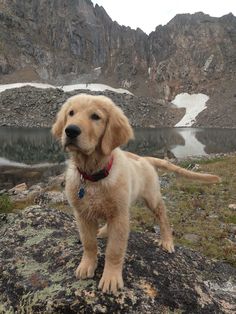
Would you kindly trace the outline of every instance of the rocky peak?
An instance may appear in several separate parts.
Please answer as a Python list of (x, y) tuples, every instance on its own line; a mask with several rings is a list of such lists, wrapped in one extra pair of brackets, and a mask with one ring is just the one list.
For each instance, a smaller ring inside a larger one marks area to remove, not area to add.
[(103, 7), (95, 5), (89, 0), (56, 0), (50, 1), (38, 0), (24, 1), (1, 2), (0, 9), (1, 41), (0, 50), (0, 83), (18, 81), (44, 81), (52, 83), (63, 84), (98, 81), (128, 88), (135, 93), (163, 97), (169, 100), (177, 93), (181, 91), (192, 92), (206, 92), (211, 95), (212, 88), (235, 75), (236, 61), (235, 51), (236, 47), (236, 17), (231, 13), (220, 18), (211, 17), (201, 12), (193, 14), (179, 14), (175, 17), (165, 26), (159, 26), (148, 36), (140, 29), (134, 30), (129, 27), (121, 26), (110, 18)]
[(172, 96), (178, 91), (203, 91), (207, 89), (207, 93), (211, 93), (210, 86), (213, 81), (228, 77), (232, 77), (233, 73), (232, 69), (236, 68), (236, 57), (235, 53), (236, 43), (235, 37), (236, 27), (235, 28), (236, 19), (234, 16), (218, 18), (211, 17), (201, 12), (193, 14), (180, 14), (175, 17), (165, 26), (160, 26), (156, 28), (155, 32), (151, 33), (149, 37), (151, 44), (152, 61), (151, 65), (152, 73), (152, 79), (160, 83), (157, 86), (160, 92), (164, 92), (167, 98)]

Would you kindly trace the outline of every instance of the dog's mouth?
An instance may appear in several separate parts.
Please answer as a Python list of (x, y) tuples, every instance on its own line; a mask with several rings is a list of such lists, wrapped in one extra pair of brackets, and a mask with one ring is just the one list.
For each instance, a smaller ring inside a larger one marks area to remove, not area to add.
[(68, 150), (79, 150), (79, 148), (74, 144), (70, 143), (70, 144), (65, 145), (65, 149)]
[(64, 146), (65, 151), (67, 152), (71, 152), (82, 153), (82, 151), (78, 148), (80, 147), (78, 147), (74, 144), (68, 144)]
[(85, 155), (89, 155), (91, 153), (90, 150), (86, 150), (81, 148), (78, 144), (72, 141), (67, 141), (64, 145), (64, 150), (68, 152), (75, 152), (80, 153)]
[(64, 145), (64, 149), (67, 151), (72, 151), (70, 150), (74, 151), (76, 150), (78, 151), (80, 150), (79, 146), (73, 141), (71, 141), (67, 140)]

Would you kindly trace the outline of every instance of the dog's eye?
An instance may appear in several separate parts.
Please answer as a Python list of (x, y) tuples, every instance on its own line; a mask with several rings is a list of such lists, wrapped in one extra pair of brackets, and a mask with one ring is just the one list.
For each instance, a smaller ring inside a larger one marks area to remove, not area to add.
[(69, 110), (69, 115), (72, 116), (74, 115), (74, 111), (72, 109), (70, 112)]
[(94, 113), (89, 117), (93, 120), (98, 120), (101, 118), (95, 113)]

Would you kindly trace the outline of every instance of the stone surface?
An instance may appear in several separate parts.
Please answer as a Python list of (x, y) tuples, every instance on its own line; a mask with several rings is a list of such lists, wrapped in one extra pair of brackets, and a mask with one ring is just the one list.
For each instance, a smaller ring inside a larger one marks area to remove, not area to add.
[(26, 183), (22, 183), (17, 185), (16, 186), (9, 190), (9, 193), (13, 194), (17, 194), (21, 192), (24, 192), (28, 189)]
[(189, 233), (190, 234), (185, 234), (184, 237), (185, 240), (189, 241), (194, 243), (199, 241), (200, 237), (199, 236), (195, 234)]
[(228, 208), (232, 210), (236, 210), (236, 204), (229, 204)]
[(236, 313), (236, 269), (224, 263), (209, 260), (194, 251), (177, 246), (175, 254), (169, 254), (160, 249), (157, 244), (157, 235), (148, 233), (131, 233), (129, 243), (124, 270), (125, 289), (116, 296), (102, 294), (97, 288), (104, 264), (104, 241), (99, 239), (99, 259), (98, 268), (94, 279), (79, 281), (75, 279), (74, 272), (82, 255), (82, 248), (75, 222), (71, 216), (58, 210), (33, 206), (18, 214), (0, 214), (0, 313), (129, 313), (218, 313)]

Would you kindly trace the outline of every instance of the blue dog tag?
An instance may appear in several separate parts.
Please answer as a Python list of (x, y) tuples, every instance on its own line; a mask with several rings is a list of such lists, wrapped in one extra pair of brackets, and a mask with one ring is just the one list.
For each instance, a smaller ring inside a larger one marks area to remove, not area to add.
[(84, 187), (81, 187), (78, 193), (78, 196), (81, 200), (83, 198), (85, 194), (85, 190)]

